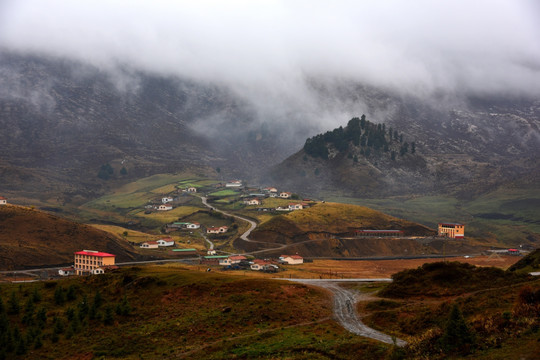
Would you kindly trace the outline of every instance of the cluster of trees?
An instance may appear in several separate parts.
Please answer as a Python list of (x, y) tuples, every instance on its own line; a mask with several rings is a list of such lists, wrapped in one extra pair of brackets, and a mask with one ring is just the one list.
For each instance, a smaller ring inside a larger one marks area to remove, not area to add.
[[(416, 152), (416, 146), (414, 142), (410, 144), (403, 141), (403, 135), (391, 128), (387, 130), (385, 124), (376, 124), (367, 120), (364, 114), (360, 118), (356, 117), (351, 119), (345, 128), (341, 127), (334, 129), (323, 134), (319, 134), (306, 140), (303, 148), (306, 154), (315, 157), (327, 159), (329, 154), (328, 145), (332, 145), (339, 153), (344, 152), (349, 150), (350, 144), (360, 148), (359, 154), (366, 156), (370, 156), (373, 152), (386, 153), (390, 152), (391, 159), (394, 161), (399, 150), (399, 156), (403, 156), (409, 152), (413, 154)], [(350, 158), (356, 157), (351, 154)]]
[[(66, 289), (59, 285), (55, 287), (54, 295), (51, 302), (42, 301), (42, 295), (36, 287), (31, 294), (25, 294), (20, 291), (13, 291), (5, 304), (0, 295), (0, 360), (5, 359), (13, 355), (23, 355), (32, 349), (39, 349), (47, 342), (56, 343), (60, 340), (60, 336), (69, 339), (86, 327), (96, 327), (102, 324), (106, 326), (113, 324), (115, 315), (128, 316), (132, 310), (126, 297), (114, 307), (112, 304), (106, 305), (101, 293), (97, 290), (91, 302), (85, 294), (79, 296), (80, 291), (73, 284)], [(58, 311), (54, 311), (52, 319), (48, 314), (48, 307), (65, 307), (62, 317)]]
[[(101, 165), (100, 169), (98, 172), (97, 177), (103, 180), (109, 180), (114, 174), (114, 168), (108, 163)], [(123, 166), (120, 171), (120, 175), (124, 176), (127, 175), (127, 169)]]

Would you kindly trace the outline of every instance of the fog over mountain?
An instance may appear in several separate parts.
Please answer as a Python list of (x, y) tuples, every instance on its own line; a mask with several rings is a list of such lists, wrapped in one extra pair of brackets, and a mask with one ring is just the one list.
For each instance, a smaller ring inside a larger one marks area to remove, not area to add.
[[(367, 107), (359, 98), (353, 101), (330, 95), (321, 99), (321, 89), (346, 84), (362, 84), (405, 96), (442, 99), (451, 100), (464, 94), (487, 95), (539, 96), (540, 92), (540, 7), (536, 1), (471, 1), (436, 2), (424, 0), (402, 1), (155, 1), (54, 1), (9, 0), (0, 2), (0, 48), (4, 51), (80, 61), (110, 73), (110, 79), (120, 92), (136, 92), (140, 85), (139, 72), (162, 76), (172, 76), (227, 88), (250, 107), (257, 121), (278, 123), (294, 129), (297, 123), (320, 130), (338, 125), (351, 116), (364, 112)], [(219, 117), (199, 120), (194, 126), (202, 132), (212, 129)]]

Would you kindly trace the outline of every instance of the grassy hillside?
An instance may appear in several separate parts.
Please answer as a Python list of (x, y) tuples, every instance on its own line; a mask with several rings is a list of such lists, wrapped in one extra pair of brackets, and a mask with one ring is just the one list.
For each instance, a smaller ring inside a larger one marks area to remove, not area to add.
[(540, 249), (536, 249), (536, 250), (532, 252), (510, 267), (509, 270), (519, 273), (537, 272), (540, 271)]
[(53, 215), (29, 208), (12, 205), (0, 206), (0, 269), (5, 270), (33, 267), (59, 265), (73, 262), (73, 252), (85, 249), (92, 249), (117, 254), (117, 261), (130, 261), (134, 256), (129, 246), (112, 235), (89, 226), (63, 219)]
[(368, 325), (406, 339), (410, 344), (400, 353), (403, 358), (421, 358), (432, 359), (455, 358), (486, 359), (537, 359), (540, 348), (540, 279), (524, 275), (520, 275), (494, 268), (480, 268), (465, 264), (439, 262), (425, 265), (414, 270), (406, 270), (393, 275), (394, 282), (379, 292), (378, 296), (391, 296), (391, 300), (383, 299), (360, 303), (358, 309), (364, 316), (364, 320)]
[[(164, 358), (187, 359), (351, 359), (360, 356), (365, 359), (381, 359), (389, 351), (387, 345), (351, 335), (331, 320), (331, 300), (325, 292), (299, 284), (269, 280), (226, 276), (212, 273), (189, 271), (177, 266), (155, 266), (151, 267), (125, 269), (102, 276), (72, 278), (53, 282), (14, 285), (0, 284), (0, 297), (3, 301), (5, 312), (0, 309), (0, 321), (7, 316), (9, 337), (0, 336), (0, 353), (16, 359), (56, 359), (89, 358), (150, 359)], [(12, 311), (14, 303), (21, 305), (18, 312)]]
[[(299, 244), (287, 248), (287, 252), (297, 252), (307, 256), (354, 256), (404, 254), (421, 254), (428, 250), (422, 245), (414, 240), (406, 239), (393, 240), (389, 239), (338, 239), (334, 237), (351, 236), (353, 229), (404, 230), (406, 235), (435, 235), (434, 231), (424, 226), (390, 216), (366, 207), (345, 204), (331, 203), (318, 203), (311, 208), (295, 211), (274, 217), (260, 225), (252, 234), (251, 238), (255, 240), (278, 244)], [(259, 244), (238, 241), (234, 244), (248, 250), (255, 250)]]

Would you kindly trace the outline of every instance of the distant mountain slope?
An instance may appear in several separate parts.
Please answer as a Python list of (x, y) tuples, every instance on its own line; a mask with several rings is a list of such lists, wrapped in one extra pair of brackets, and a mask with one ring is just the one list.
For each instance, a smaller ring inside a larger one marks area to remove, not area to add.
[[(469, 129), (459, 125), (451, 132), (444, 124), (423, 127), (420, 121), (403, 130), (403, 125), (375, 124), (363, 117), (350, 119), (347, 125), (307, 139), (304, 148), (267, 172), (275, 183), (295, 190), (320, 194), (329, 193), (350, 193), (363, 197), (420, 194), (450, 194), (464, 198), (469, 198), (508, 182), (540, 183), (540, 170), (537, 153), (540, 148), (540, 133), (537, 119), (518, 121), (507, 113), (507, 121), (502, 127), (495, 118), (495, 124), (485, 124), (485, 130), (492, 126), (499, 127), (496, 133), (479, 135), (472, 119)], [(522, 142), (516, 139), (512, 126), (517, 126), (522, 133)], [(534, 111), (540, 113), (540, 107), (537, 103)], [(434, 129), (439, 129), (439, 134), (434, 133)], [(509, 132), (509, 136), (504, 135), (505, 130)]]
[(87, 225), (80, 224), (70, 221), (33, 209), (12, 205), (0, 206), (0, 270), (7, 270), (46, 266), (52, 266), (73, 263), (73, 253), (85, 249), (96, 250), (115, 254), (118, 262), (133, 260), (135, 255), (127, 244), (123, 243), (109, 234)]
[[(270, 161), (278, 153), (286, 151), (271, 139), (271, 132), (257, 127), (251, 123), (253, 115), (245, 105), (227, 89), (209, 84), (197, 84), (185, 79), (168, 78), (125, 70), (110, 71), (64, 60), (2, 53), (0, 57), (0, 128), (0, 179), (4, 196), (22, 192), (38, 198), (49, 196), (58, 197), (60, 202), (70, 202), (76, 195), (91, 199), (116, 182), (162, 173), (193, 169), (202, 171), (219, 167), (227, 174), (241, 169), (260, 166), (262, 157)], [(112, 173), (98, 178), (100, 168), (111, 164)]]

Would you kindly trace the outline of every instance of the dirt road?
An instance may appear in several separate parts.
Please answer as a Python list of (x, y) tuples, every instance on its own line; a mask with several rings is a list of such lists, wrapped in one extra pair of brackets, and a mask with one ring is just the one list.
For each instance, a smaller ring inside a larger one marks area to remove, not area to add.
[[(333, 307), (335, 319), (347, 330), (357, 335), (366, 337), (390, 344), (394, 344), (394, 339), (390, 336), (369, 327), (362, 323), (356, 311), (357, 295), (354, 291), (341, 287), (338, 281), (327, 280), (321, 281), (298, 279), (294, 279), (293, 281), (316, 286), (322, 287), (329, 290), (333, 293), (334, 297)], [(395, 344), (398, 346), (405, 346), (407, 343), (403, 340), (395, 338)]]

